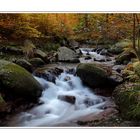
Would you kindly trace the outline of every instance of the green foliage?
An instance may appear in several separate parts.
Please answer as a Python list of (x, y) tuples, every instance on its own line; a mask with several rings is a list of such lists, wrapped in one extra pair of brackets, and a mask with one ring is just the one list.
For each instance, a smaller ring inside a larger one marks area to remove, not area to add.
[(113, 14), (105, 14), (107, 13), (99, 14), (83, 14), (78, 14), (80, 13), (74, 14), (67, 14), (63, 13), (59, 14), (33, 14), (27, 13), (29, 14), (0, 14), (1, 21), (0, 22), (0, 36), (8, 37), (12, 37), (15, 39), (22, 39), (38, 37), (42, 36), (55, 35), (65, 37), (69, 37), (77, 34), (78, 33), (88, 33), (88, 37), (92, 38), (94, 40), (100, 40), (100, 39), (105, 41), (108, 40), (112, 40), (116, 41), (124, 38), (128, 38), (131, 39), (132, 37), (132, 15), (130, 14), (121, 14), (117, 13)]
[(114, 98), (116, 103), (119, 107), (122, 117), (128, 120), (140, 120), (140, 105), (139, 101), (140, 97), (140, 88), (139, 83), (125, 83), (121, 85), (115, 89), (114, 94)]
[(135, 62), (134, 64), (133, 62), (134, 71), (139, 77), (140, 79), (140, 62)]
[(57, 50), (60, 46), (60, 44), (56, 43), (57, 44), (49, 42), (47, 43), (43, 46), (43, 50), (48, 51), (46, 52), (53, 51), (51, 50), (57, 51)]
[(40, 32), (35, 28), (30, 26), (29, 23), (22, 23), (18, 24), (15, 28), (15, 31), (13, 35), (14, 36), (15, 36), (19, 38), (26, 38), (24, 39), (29, 38), (40, 37), (41, 36), (41, 32)]

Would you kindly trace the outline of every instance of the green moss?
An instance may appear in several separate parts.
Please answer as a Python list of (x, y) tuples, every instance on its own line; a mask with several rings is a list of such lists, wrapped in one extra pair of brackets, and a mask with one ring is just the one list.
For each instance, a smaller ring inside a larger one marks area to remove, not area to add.
[(99, 65), (92, 63), (88, 63), (84, 64), (79, 64), (77, 68), (77, 72), (76, 72), (79, 77), (80, 77), (83, 82), (92, 87), (106, 86), (106, 85), (109, 81), (108, 77), (110, 74), (110, 73), (109, 69), (102, 66), (103, 65)]
[(49, 52), (53, 50), (53, 51), (57, 51), (60, 46), (60, 44), (56, 43), (48, 42), (43, 46), (43, 50)]
[(5, 91), (5, 92), (14, 96), (27, 97), (37, 97), (41, 95), (41, 92), (42, 90), (40, 85), (30, 73), (23, 68), (13, 63), (11, 63), (7, 61), (0, 60), (0, 89)]
[(115, 97), (114, 95), (115, 101), (119, 107), (122, 117), (129, 120), (140, 120), (140, 87), (139, 83), (135, 83), (135, 84), (133, 83), (129, 84), (131, 83), (126, 83), (118, 87), (117, 88), (115, 91)]
[(107, 77), (108, 73), (104, 70), (106, 69), (104, 69), (98, 66), (100, 65), (96, 64), (89, 63), (87, 64), (79, 64), (77, 68), (77, 69), (81, 70), (80, 69), (84, 70), (83, 69), (87, 71), (88, 72), (96, 72), (96, 74), (104, 77), (106, 75)]

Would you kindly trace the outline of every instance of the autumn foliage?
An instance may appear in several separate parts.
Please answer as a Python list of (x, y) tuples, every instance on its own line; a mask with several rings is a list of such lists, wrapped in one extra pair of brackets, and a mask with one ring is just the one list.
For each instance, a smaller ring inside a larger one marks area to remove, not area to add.
[(132, 39), (133, 31), (133, 15), (131, 14), (114, 13), (106, 14), (108, 13), (100, 14), (94, 14), (96, 13), (88, 14), (83, 14), (77, 13), (77, 14), (63, 13), (57, 14), (59, 13), (52, 13), (36, 14), (38, 13), (31, 14), (33, 13), (25, 14), (7, 14), (3, 13), (5, 14), (0, 14), (0, 35), (1, 39), (18, 39), (20, 40), (32, 38), (38, 38), (48, 36), (55, 36), (71, 38), (80, 38), (89, 39), (89, 38), (94, 40), (97, 42), (101, 40), (104, 41), (108, 40), (112, 40), (114, 41), (126, 38), (131, 39)]

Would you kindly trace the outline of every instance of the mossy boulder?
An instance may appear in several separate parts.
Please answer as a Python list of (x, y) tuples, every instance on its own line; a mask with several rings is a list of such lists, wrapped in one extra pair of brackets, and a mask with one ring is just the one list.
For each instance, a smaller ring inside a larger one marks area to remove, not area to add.
[(108, 52), (113, 53), (111, 54), (116, 54), (117, 55), (123, 52), (125, 50), (123, 49), (132, 45), (132, 42), (129, 40), (122, 40), (113, 45), (108, 48)]
[(109, 53), (117, 55), (118, 54), (122, 53), (123, 52), (123, 48), (121, 47), (117, 47), (113, 45), (114, 46), (111, 46), (108, 50)]
[(129, 63), (131, 60), (131, 59), (136, 57), (134, 53), (130, 52), (124, 52), (122, 53), (116, 57), (116, 64), (120, 65), (121, 64), (125, 64), (125, 65)]
[(1, 90), (3, 94), (4, 92), (4, 99), (6, 100), (18, 98), (23, 98), (31, 100), (35, 100), (39, 97), (40, 97), (42, 92), (42, 88), (38, 81), (27, 71), (23, 68), (19, 66), (18, 65), (4, 60), (0, 60), (0, 92)]
[(109, 67), (105, 67), (105, 66), (93, 63), (82, 63), (80, 64), (79, 64), (77, 68), (77, 72), (76, 72), (79, 77), (80, 77), (83, 82), (91, 87), (105, 87), (114, 86), (119, 83), (122, 82), (122, 78), (120, 82), (120, 80), (118, 75), (114, 74), (110, 68)]
[(116, 104), (118, 105), (121, 115), (124, 119), (131, 120), (138, 120), (139, 122), (140, 118), (140, 83), (123, 83), (123, 84), (117, 87), (116, 88), (113, 93), (113, 96)]

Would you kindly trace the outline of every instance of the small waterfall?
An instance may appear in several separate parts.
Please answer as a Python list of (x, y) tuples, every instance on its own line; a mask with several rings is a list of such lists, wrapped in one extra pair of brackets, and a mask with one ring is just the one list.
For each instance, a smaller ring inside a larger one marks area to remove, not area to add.
[(85, 56), (89, 55), (97, 60), (106, 60), (106, 56), (102, 55), (99, 53), (93, 51), (93, 49), (89, 48), (80, 48), (81, 51), (84, 56)]
[[(36, 126), (56, 126), (60, 124), (70, 122), (70, 121), (79, 118), (77, 117), (85, 116), (92, 113), (95, 113), (95, 115), (103, 111), (102, 107), (106, 102), (105, 98), (96, 95), (88, 88), (83, 85), (80, 79), (80, 78), (68, 73), (64, 72), (56, 79), (55, 83), (49, 82), (47, 81), (42, 78), (35, 77), (40, 83), (44, 88), (44, 90), (40, 99), (43, 103), (43, 104), (37, 106), (26, 112), (23, 112), (18, 115), (17, 116), (14, 123), (17, 126), (25, 126), (29, 127)], [(58, 97), (75, 97), (72, 99), (75, 99), (74, 102), (70, 102), (63, 100), (62, 100)]]

